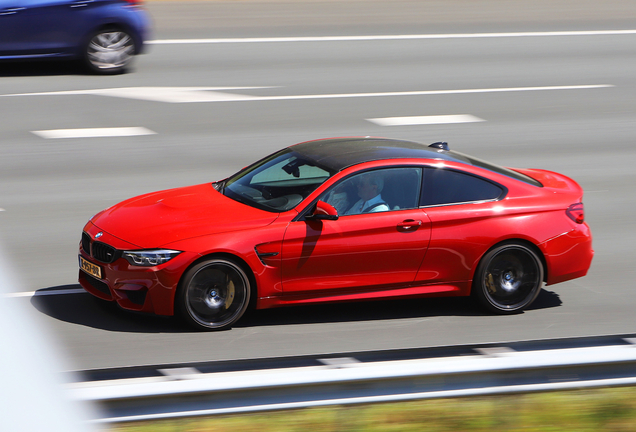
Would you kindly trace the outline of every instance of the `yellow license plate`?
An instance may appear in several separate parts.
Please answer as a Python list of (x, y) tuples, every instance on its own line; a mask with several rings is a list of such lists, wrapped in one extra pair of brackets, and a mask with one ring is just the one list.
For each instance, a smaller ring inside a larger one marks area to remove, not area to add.
[(99, 279), (103, 278), (102, 277), (102, 272), (101, 267), (98, 266), (86, 260), (82, 257), (81, 256), (79, 257), (80, 263), (80, 269), (89, 274)]

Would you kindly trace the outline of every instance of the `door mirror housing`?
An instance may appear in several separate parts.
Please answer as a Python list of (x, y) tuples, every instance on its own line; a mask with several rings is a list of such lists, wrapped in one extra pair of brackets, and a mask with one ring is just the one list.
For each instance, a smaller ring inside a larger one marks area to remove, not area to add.
[(316, 205), (312, 213), (304, 217), (310, 220), (337, 220), (339, 217), (338, 213), (335, 207), (323, 201), (319, 200)]

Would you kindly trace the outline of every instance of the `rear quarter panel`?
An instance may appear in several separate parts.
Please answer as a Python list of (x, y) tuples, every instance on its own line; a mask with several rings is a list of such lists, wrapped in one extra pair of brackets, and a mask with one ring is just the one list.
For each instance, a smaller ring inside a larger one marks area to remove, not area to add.
[(561, 209), (548, 210), (533, 208), (507, 208), (505, 200), (503, 202), (455, 205), (425, 209), (432, 223), (432, 232), (429, 248), (417, 276), (417, 281), (427, 283), (445, 283), (470, 281), (481, 258), (488, 250), (497, 244), (509, 240), (519, 240), (531, 243), (535, 246), (571, 230), (564, 217), (560, 217)]
[(540, 252), (545, 263), (546, 277), (548, 284), (584, 275), (591, 260), (591, 239), (588, 226), (575, 223), (567, 217), (565, 211), (568, 206), (581, 200), (583, 191), (576, 182), (560, 174), (539, 170), (518, 170), (539, 179), (545, 187), (538, 187), (494, 173), (471, 167), (472, 172), (495, 181), (508, 189), (507, 195), (500, 201), (451, 205), (423, 208), (431, 220), (432, 230), (429, 248), (415, 281), (424, 284), (433, 283), (437, 284), (452, 283), (466, 287), (465, 295), (469, 294), (472, 279), (480, 260), (487, 251), (499, 243), (512, 240), (530, 243)]

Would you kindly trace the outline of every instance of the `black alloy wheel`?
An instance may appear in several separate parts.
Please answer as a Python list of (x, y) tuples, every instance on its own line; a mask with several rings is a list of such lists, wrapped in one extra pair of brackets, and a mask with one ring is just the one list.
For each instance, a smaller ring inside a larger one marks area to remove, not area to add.
[(251, 292), (250, 279), (242, 268), (233, 261), (221, 258), (205, 260), (192, 267), (184, 274), (177, 293), (177, 302), (178, 312), (189, 325), (201, 330), (217, 330), (229, 328), (240, 319), (249, 305)]
[(535, 300), (541, 289), (543, 283), (544, 271), (541, 260), (537, 254), (527, 246), (516, 243), (506, 243), (498, 246), (486, 253), (480, 262), (474, 277), (472, 289), (473, 293), (486, 308), (493, 312), (500, 314), (509, 314), (518, 313), (525, 309)]

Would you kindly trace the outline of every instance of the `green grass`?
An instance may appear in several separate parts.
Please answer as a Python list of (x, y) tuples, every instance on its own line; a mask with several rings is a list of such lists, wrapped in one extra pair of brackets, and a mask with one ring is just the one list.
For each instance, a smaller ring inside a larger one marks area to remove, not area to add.
[(636, 387), (624, 387), (555, 392), (463, 398), (424, 400), (410, 402), (327, 407), (265, 413), (207, 417), (122, 424), (115, 425), (112, 430), (118, 432), (340, 432), (441, 432), (451, 431), (474, 432), (503, 432), (512, 431), (535, 432), (593, 432), (636, 431)]

